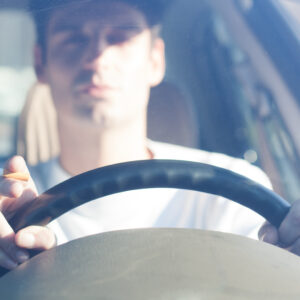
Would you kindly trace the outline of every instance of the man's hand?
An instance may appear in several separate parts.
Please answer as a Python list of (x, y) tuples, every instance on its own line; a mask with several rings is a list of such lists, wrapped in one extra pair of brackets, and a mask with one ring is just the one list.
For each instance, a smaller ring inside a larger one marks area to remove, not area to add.
[[(26, 249), (35, 249), (44, 250), (52, 248), (56, 243), (55, 234), (46, 227), (34, 226), (30, 226), (15, 233), (9, 223), (9, 220), (28, 203), (34, 200), (37, 196), (37, 191), (34, 182), (30, 177), (28, 181), (17, 180), (0, 176), (0, 266), (9, 269), (13, 269), (20, 263), (22, 263), (28, 259), (29, 255)], [(29, 174), (26, 164), (22, 157), (18, 156), (15, 156), (6, 163), (3, 173), (4, 174), (20, 172)]]
[(295, 254), (300, 255), (300, 201), (296, 201), (298, 202), (293, 203), (289, 212), (278, 229), (267, 222), (263, 225), (259, 231), (258, 235), (260, 240), (264, 241), (271, 244), (276, 245), (289, 251)]

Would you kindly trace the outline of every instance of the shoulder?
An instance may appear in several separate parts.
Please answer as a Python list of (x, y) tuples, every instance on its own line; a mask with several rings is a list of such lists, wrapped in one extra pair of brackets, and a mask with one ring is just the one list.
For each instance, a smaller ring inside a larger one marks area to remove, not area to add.
[(155, 158), (160, 159), (171, 159), (192, 161), (204, 163), (230, 170), (253, 180), (269, 188), (272, 188), (272, 185), (267, 175), (259, 168), (242, 159), (232, 157), (224, 154), (212, 152), (204, 151), (199, 149), (195, 149), (181, 146), (158, 142), (149, 141), (149, 147), (153, 152)]

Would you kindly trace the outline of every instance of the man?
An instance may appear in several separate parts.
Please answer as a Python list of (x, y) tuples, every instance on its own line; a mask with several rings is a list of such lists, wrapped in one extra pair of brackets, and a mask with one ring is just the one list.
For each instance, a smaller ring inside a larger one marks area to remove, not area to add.
[[(151, 142), (146, 139), (146, 112), (150, 88), (160, 83), (163, 78), (165, 66), (164, 55), (164, 44), (159, 36), (157, 12), (161, 10), (160, 0), (144, 1), (137, 0), (59, 1), (34, 0), (41, 7), (35, 7), (41, 14), (37, 16), (38, 32), (38, 45), (35, 52), (36, 70), (39, 80), (49, 84), (57, 112), (61, 151), (59, 158), (40, 165), (31, 171), (40, 192), (69, 177), (95, 168), (122, 162), (142, 159), (163, 158), (186, 159), (210, 163), (239, 172), (240, 171), (265, 185), (269, 185), (267, 178), (260, 170), (249, 165), (245, 162), (222, 155)], [(198, 202), (199, 194), (187, 191), (165, 190), (137, 191), (98, 200), (74, 210), (49, 226), (50, 228), (32, 226), (15, 233), (8, 223), (10, 219), (22, 206), (36, 197), (37, 191), (32, 179), (26, 182), (2, 178), (0, 182), (1, 207), (0, 224), (0, 265), (10, 270), (29, 258), (26, 249), (48, 249), (56, 245), (56, 236), (60, 243), (88, 234), (125, 228), (157, 226), (162, 227), (176, 226), (183, 227), (193, 227), (226, 231), (247, 235), (251, 235), (261, 221), (261, 218), (236, 204), (215, 196), (201, 195), (202, 200)], [(290, 231), (290, 225), (294, 222), (293, 213), (298, 211), (296, 206), (284, 222), (282, 231), (278, 232), (268, 224), (261, 231), (267, 241), (277, 243), (277, 236), (279, 233), (282, 241), (297, 245), (298, 232)], [(25, 162), (19, 157), (15, 157), (7, 162), (4, 172), (28, 172)]]

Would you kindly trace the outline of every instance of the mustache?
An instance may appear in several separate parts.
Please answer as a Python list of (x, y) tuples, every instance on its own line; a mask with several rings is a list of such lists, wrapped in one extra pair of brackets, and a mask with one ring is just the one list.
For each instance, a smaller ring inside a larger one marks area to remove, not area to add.
[(92, 71), (88, 70), (83, 70), (83, 71), (79, 73), (77, 77), (75, 77), (74, 82), (73, 81), (74, 86), (86, 84), (88, 84), (92, 82), (92, 80), (94, 73)]
[(114, 80), (110, 79), (106, 76), (102, 76), (101, 74), (95, 74), (95, 72), (91, 70), (82, 70), (74, 80), (73, 83), (73, 87), (76, 87), (85, 85), (89, 85), (91, 84), (96, 86), (101, 85), (103, 85), (115, 88), (120, 88), (120, 85)]

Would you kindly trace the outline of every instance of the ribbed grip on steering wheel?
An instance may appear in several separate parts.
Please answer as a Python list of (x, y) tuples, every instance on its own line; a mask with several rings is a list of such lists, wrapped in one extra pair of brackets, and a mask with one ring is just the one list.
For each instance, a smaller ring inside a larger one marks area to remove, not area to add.
[(160, 160), (148, 160), (144, 161), (136, 161), (113, 165), (93, 170), (74, 177), (50, 189), (42, 194), (25, 209), (17, 215), (12, 221), (14, 228), (19, 229), (34, 224), (45, 225), (66, 212), (91, 200), (112, 194), (125, 191), (148, 188), (168, 188), (185, 189), (204, 192), (225, 197), (243, 205), (255, 211), (264, 217), (274, 225), (279, 226), (289, 210), (289, 203), (270, 190), (251, 180), (228, 170), (205, 164), (186, 161)]

